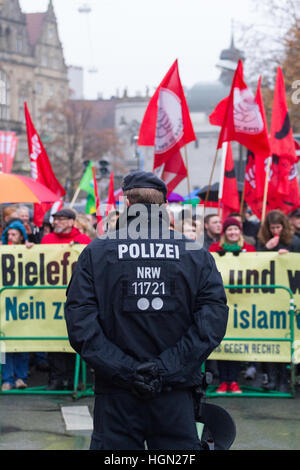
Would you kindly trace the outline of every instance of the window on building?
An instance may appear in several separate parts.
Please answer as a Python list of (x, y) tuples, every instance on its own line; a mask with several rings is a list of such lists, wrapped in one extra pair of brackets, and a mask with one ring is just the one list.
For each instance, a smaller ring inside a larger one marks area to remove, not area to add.
[(23, 41), (22, 36), (18, 36), (16, 42), (16, 48), (17, 52), (22, 52), (23, 48)]
[(54, 87), (51, 83), (49, 86), (49, 98), (52, 98), (54, 95)]
[(2, 70), (0, 70), (0, 119), (3, 120), (9, 120), (10, 118), (10, 83), (7, 74)]
[(36, 84), (36, 93), (40, 95), (44, 94), (43, 93), (43, 83), (39, 81)]

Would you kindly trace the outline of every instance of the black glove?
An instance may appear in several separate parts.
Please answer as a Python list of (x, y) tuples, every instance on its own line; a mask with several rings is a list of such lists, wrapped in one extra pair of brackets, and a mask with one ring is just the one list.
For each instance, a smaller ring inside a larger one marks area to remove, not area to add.
[(136, 370), (134, 375), (132, 392), (137, 396), (144, 399), (153, 398), (161, 392), (162, 388), (162, 381), (157, 364), (154, 362), (146, 362), (138, 366)]

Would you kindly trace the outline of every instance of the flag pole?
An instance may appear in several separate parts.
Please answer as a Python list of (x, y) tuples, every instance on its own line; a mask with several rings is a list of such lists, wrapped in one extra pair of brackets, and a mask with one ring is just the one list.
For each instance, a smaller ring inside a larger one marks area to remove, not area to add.
[(218, 195), (218, 215), (220, 215), (220, 205), (223, 195), (223, 191), (224, 175), (226, 158), (228, 146), (228, 142), (223, 142), (222, 147), (222, 156), (220, 174), (219, 188)]
[(264, 191), (263, 203), (262, 212), (262, 222), (264, 222), (266, 210), (267, 196), (268, 191), (269, 177), (272, 159), (271, 155), (270, 157), (269, 155), (268, 159), (266, 173)]
[(78, 196), (81, 189), (79, 185), (75, 192), (73, 196), (72, 200), (69, 207), (72, 208)]
[(218, 149), (217, 147), (213, 163), (212, 169), (210, 175), (208, 186), (208, 188), (206, 192), (204, 204), (204, 214), (205, 212), (206, 203), (207, 203), (210, 191), (212, 179), (214, 172), (215, 167), (218, 153)]
[(189, 175), (188, 162), (188, 158), (186, 146), (185, 144), (184, 149), (185, 159), (186, 163), (187, 175), (187, 181), (188, 193), (190, 197), (189, 196), (189, 201), (191, 205), (191, 193), (190, 180)]
[(245, 178), (244, 180), (243, 190), (242, 192), (240, 206), (240, 213), (242, 216), (243, 212), (244, 204), (245, 188)]

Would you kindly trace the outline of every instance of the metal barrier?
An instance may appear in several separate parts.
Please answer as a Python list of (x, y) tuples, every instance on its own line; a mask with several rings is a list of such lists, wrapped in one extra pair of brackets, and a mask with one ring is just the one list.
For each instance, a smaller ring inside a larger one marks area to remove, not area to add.
[[(93, 388), (91, 384), (87, 384), (87, 378), (86, 363), (82, 360), (78, 354), (74, 352), (76, 354), (73, 386), (73, 390), (46, 390), (47, 386), (31, 387), (24, 389), (13, 389), (6, 391), (0, 391), (0, 395), (7, 394), (49, 394), (53, 395), (57, 394), (72, 395), (73, 398), (79, 398), (85, 396), (89, 396), (94, 394)], [(1, 330), (1, 314), (0, 317), (0, 355), (1, 353), (1, 342), (13, 340), (15, 341), (24, 340), (36, 341), (34, 340), (52, 340), (50, 341), (64, 340), (68, 341), (68, 337), (39, 337), (35, 336), (29, 337), (14, 337), (12, 336), (8, 337), (4, 336)], [(64, 289), (66, 290), (67, 286), (14, 286), (4, 287), (0, 289), (0, 299), (2, 293), (7, 290), (39, 290), (43, 289), (55, 290)], [(0, 377), (1, 375), (0, 386), (2, 383), (2, 365), (0, 359)], [(80, 370), (81, 372), (81, 383), (79, 389), (79, 384)]]
[(215, 392), (216, 386), (208, 385), (206, 396), (211, 397), (222, 397), (226, 396), (245, 397), (282, 397), (286, 398), (295, 396), (295, 364), (293, 363), (294, 347), (294, 327), (295, 307), (293, 293), (291, 289), (285, 286), (279, 285), (263, 285), (259, 284), (248, 285), (250, 284), (242, 285), (238, 285), (224, 285), (225, 289), (283, 289), (288, 293), (290, 298), (289, 303), (289, 327), (290, 333), (288, 337), (282, 338), (268, 338), (228, 337), (224, 337), (222, 341), (236, 341), (240, 340), (245, 341), (270, 341), (289, 342), (291, 350), (290, 377), (291, 393), (284, 393), (274, 390), (268, 391), (260, 387), (241, 386), (242, 394), (223, 393), (221, 394)]
[[(290, 333), (288, 337), (282, 338), (256, 338), (234, 337), (225, 337), (222, 341), (231, 341), (235, 340), (254, 341), (260, 340), (265, 341), (281, 341), (290, 343), (291, 351), (291, 361), (290, 365), (291, 375), (291, 393), (282, 393), (278, 391), (266, 391), (262, 388), (242, 387), (243, 394), (234, 394), (234, 396), (265, 397), (295, 397), (295, 368), (292, 360), (294, 351), (294, 315), (295, 309), (293, 293), (290, 288), (280, 285), (246, 285), (224, 285), (225, 289), (260, 289), (264, 288), (275, 289), (282, 289), (289, 293), (290, 299), (289, 305), (290, 327)], [(52, 391), (46, 390), (46, 386), (36, 387), (30, 387), (22, 390), (16, 389), (12, 389), (8, 391), (0, 391), (0, 395), (3, 394), (60, 394), (71, 395), (75, 398), (79, 398), (85, 396), (90, 396), (94, 394), (92, 384), (87, 384), (87, 377), (86, 364), (77, 353), (76, 355), (73, 390), (60, 390)], [(5, 337), (1, 331), (1, 323), (0, 326), (0, 348), (1, 346), (1, 341), (17, 340), (64, 340), (68, 341), (68, 337)], [(66, 289), (68, 286), (16, 286), (14, 287), (3, 287), (0, 291), (0, 299), (2, 294), (5, 290), (42, 289)], [(209, 385), (206, 394), (208, 397), (233, 396), (232, 392), (219, 394), (215, 392), (216, 386)], [(79, 389), (79, 382), (80, 370), (82, 382)], [(1, 375), (1, 360), (0, 362), (0, 377)]]

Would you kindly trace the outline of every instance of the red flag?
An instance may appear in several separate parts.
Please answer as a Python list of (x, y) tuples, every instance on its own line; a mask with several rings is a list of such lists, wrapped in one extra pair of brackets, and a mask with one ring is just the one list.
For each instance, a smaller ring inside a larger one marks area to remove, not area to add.
[(300, 203), (299, 189), (296, 164), (297, 162), (296, 147), (292, 129), (289, 118), (284, 81), (282, 70), (278, 66), (274, 94), (271, 127), (271, 134), (270, 138), (272, 155), (272, 161), (268, 191), (268, 200), (270, 209), (280, 209), (286, 214), (299, 207)]
[(98, 233), (100, 236), (104, 234), (103, 222), (100, 207), (100, 200), (98, 192), (98, 188), (96, 179), (95, 170), (94, 166), (92, 165), (93, 180), (94, 186), (95, 198), (96, 208), (97, 228)]
[(0, 170), (4, 173), (11, 173), (12, 168), (18, 142), (18, 138), (14, 132), (8, 132), (0, 131)]
[(175, 188), (183, 179), (187, 177), (187, 170), (182, 157), (180, 150), (174, 152), (174, 154), (167, 161), (163, 167), (163, 172), (159, 176), (167, 185), (168, 190), (168, 194), (172, 192)]
[(225, 169), (224, 174), (223, 187), (221, 188), (222, 194), (220, 194), (223, 209), (222, 212), (222, 221), (232, 212), (240, 212), (240, 206), (238, 189), (237, 182), (235, 174), (234, 163), (231, 145), (229, 141), (228, 143), (227, 150), (225, 160)]
[[(168, 192), (175, 188), (174, 183), (178, 184), (186, 175), (186, 170), (179, 149), (183, 146), (192, 141), (196, 140), (179, 74), (177, 60), (176, 60), (160, 84), (150, 101), (146, 110), (139, 132), (138, 145), (145, 146), (154, 146), (154, 160), (153, 169), (162, 179), (164, 174), (170, 178), (170, 173), (176, 175), (169, 181)], [(174, 158), (174, 163), (168, 161)]]
[[(24, 103), (28, 145), (30, 158), (31, 174), (32, 178), (43, 184), (60, 197), (65, 196), (65, 190), (58, 181), (53, 171), (45, 149), (35, 128), (32, 122), (26, 103)], [(44, 203), (40, 204), (34, 204), (34, 214), (33, 223), (38, 226), (42, 225), (45, 213), (51, 208), (52, 204), (50, 203)]]
[(255, 99), (260, 111), (263, 120), (264, 126), (264, 131), (263, 129), (265, 144), (265, 150), (263, 152), (259, 151), (255, 153), (255, 169), (256, 187), (257, 197), (263, 197), (264, 190), (265, 184), (265, 169), (267, 164), (267, 160), (271, 155), (271, 150), (269, 136), (267, 121), (266, 116), (261, 89), (261, 77), (259, 77)]
[(262, 155), (269, 156), (269, 143), (265, 136), (264, 122), (258, 105), (255, 101), (254, 97), (244, 81), (243, 76), (243, 67), (241, 59), (237, 67), (233, 80), (230, 94), (228, 99), (220, 103), (212, 114), (212, 123), (219, 122), (227, 100), (227, 104), (220, 134), (217, 148), (221, 148), (224, 142), (236, 141), (250, 150), (254, 152), (258, 152)]
[(228, 104), (229, 97), (226, 97), (220, 101), (217, 105), (213, 112), (209, 115), (209, 118), (210, 124), (218, 126), (222, 126), (225, 117)]
[(297, 162), (293, 133), (289, 118), (283, 74), (281, 69), (279, 66), (277, 72), (274, 96), (271, 126), (271, 132), (270, 139), (272, 154), (274, 154), (281, 158), (284, 157), (290, 160), (291, 164)]
[[(252, 210), (255, 215), (256, 215), (260, 220), (262, 216), (262, 212), (263, 198), (258, 195), (257, 186), (257, 161), (256, 157), (254, 153), (248, 150), (247, 158), (247, 162), (245, 170), (244, 191), (244, 200)], [(263, 176), (265, 179), (265, 169), (263, 169)]]
[(110, 177), (110, 181), (109, 185), (108, 196), (106, 212), (106, 217), (110, 211), (114, 208), (116, 207), (114, 192), (114, 174), (115, 173), (111, 172)]
[(294, 140), (296, 153), (297, 160), (297, 164), (299, 162), (300, 158), (300, 145), (298, 141), (296, 140)]

